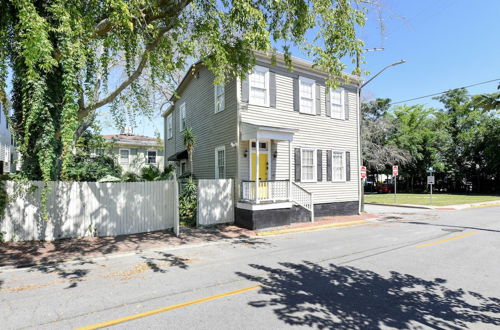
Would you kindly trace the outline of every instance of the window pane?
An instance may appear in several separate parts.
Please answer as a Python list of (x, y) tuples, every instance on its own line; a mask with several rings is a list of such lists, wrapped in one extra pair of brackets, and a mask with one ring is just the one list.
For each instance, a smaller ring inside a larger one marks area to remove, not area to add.
[(129, 150), (120, 150), (120, 163), (123, 164), (128, 164), (129, 160)]
[(343, 153), (341, 152), (333, 152), (332, 156), (333, 172), (333, 180), (341, 181), (344, 180), (344, 174), (345, 170), (344, 166)]
[(147, 158), (148, 164), (155, 164), (156, 162), (156, 151), (148, 151)]
[(314, 180), (314, 172), (315, 168), (314, 159), (314, 150), (302, 150), (302, 170), (301, 168), (302, 176), (302, 180), (310, 181)]
[(225, 177), (225, 166), (224, 168), (225, 162), (225, 151), (223, 150), (218, 150), (217, 153), (217, 157), (218, 179), (221, 179)]

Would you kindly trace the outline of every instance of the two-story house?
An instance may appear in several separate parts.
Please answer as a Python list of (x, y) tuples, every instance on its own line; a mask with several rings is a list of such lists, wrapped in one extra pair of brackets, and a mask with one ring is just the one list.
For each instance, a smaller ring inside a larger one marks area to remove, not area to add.
[(233, 178), (236, 184), (235, 223), (241, 226), (254, 229), (288, 224), (295, 221), (306, 221), (320, 217), (340, 215), (357, 214), (359, 210), (360, 182), (358, 178), (359, 158), (359, 144), (358, 87), (361, 79), (346, 74), (341, 88), (333, 90), (325, 86), (326, 73), (312, 67), (312, 63), (301, 59), (293, 58), (294, 72), (289, 71), (282, 58), (278, 57), (276, 65), (272, 65), (270, 57), (256, 53), (256, 66), (245, 80), (233, 79), (222, 85), (214, 85), (214, 75), (200, 63), (193, 65), (178, 87), (177, 96), (164, 114), (165, 126), (165, 151), (169, 161), (175, 161), (181, 173), (189, 170), (187, 154), (183, 146), (182, 134), (185, 127), (191, 127), (196, 136), (196, 143), (193, 154), (193, 174), (196, 179)]
[(143, 167), (152, 166), (158, 167), (160, 170), (164, 170), (164, 155), (162, 141), (156, 138), (144, 136), (122, 133), (124, 134), (108, 135), (103, 135), (103, 138), (108, 142), (112, 143), (113, 147), (112, 151), (114, 156), (118, 161), (124, 172), (131, 172), (139, 174)]

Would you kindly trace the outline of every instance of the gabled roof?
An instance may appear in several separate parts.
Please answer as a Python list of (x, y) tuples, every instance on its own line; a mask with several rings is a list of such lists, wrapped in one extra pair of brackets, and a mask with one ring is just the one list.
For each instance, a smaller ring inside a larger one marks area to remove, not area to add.
[(143, 146), (159, 147), (163, 143), (156, 138), (138, 135), (124, 134), (116, 134), (114, 135), (103, 135), (103, 138), (108, 141), (114, 143), (118, 145)]

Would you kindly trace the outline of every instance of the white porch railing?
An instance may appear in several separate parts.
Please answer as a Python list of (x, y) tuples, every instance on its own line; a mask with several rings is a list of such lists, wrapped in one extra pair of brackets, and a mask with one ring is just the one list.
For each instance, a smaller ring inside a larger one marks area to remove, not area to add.
[(256, 181), (241, 181), (241, 190), (240, 192), (241, 200), (246, 201), (259, 203), (260, 202), (266, 202), (273, 201), (271, 202), (284, 201), (290, 201), (289, 192), (289, 180), (261, 180), (258, 184), (258, 189), (256, 189)]
[(309, 192), (300, 186), (293, 182), (292, 183), (292, 197), (293, 201), (308, 210), (311, 214), (311, 222), (314, 222), (314, 209), (313, 194)]

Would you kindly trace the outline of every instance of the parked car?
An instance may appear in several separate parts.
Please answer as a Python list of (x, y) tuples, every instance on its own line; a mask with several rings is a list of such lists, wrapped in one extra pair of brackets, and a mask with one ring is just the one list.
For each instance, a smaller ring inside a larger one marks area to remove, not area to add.
[(376, 189), (377, 193), (393, 193), (394, 191), (394, 187), (392, 183), (385, 183), (381, 184), (377, 184)]

